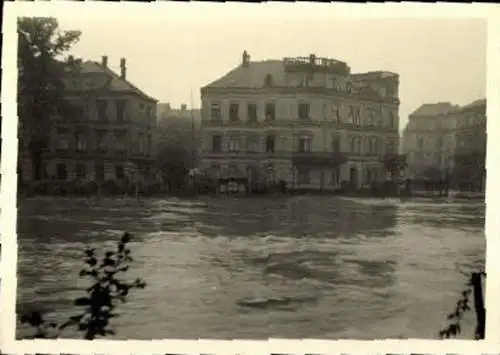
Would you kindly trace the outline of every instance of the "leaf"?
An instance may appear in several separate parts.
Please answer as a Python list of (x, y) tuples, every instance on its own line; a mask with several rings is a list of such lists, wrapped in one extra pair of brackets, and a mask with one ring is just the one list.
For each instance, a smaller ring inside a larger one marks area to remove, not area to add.
[(121, 243), (125, 244), (129, 242), (130, 242), (130, 241), (132, 237), (131, 233), (125, 232), (122, 237), (121, 239)]
[(37, 311), (35, 311), (28, 314), (21, 316), (21, 323), (26, 324), (26, 323), (34, 327), (38, 327), (43, 324), (45, 322), (41, 313)]
[(91, 300), (89, 298), (85, 297), (80, 297), (74, 300), (74, 304), (78, 306), (87, 306), (91, 304)]

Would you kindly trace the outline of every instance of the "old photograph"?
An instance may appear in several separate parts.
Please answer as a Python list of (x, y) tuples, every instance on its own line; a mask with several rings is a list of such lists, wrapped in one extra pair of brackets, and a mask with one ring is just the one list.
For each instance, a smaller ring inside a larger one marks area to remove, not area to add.
[(18, 17), (18, 181), (16, 338), (21, 339), (46, 338), (93, 339), (344, 339), (484, 339), (485, 307), (486, 56), (487, 20), (460, 18), (330, 18), (326, 16), (291, 18), (278, 10), (270, 16), (259, 16), (257, 11), (234, 15), (153, 16), (146, 18), (65, 15)]

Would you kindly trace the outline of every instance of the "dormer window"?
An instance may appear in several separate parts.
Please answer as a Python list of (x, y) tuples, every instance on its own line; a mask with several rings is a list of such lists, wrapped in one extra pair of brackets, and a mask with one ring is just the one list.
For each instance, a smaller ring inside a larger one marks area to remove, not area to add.
[(271, 74), (266, 74), (264, 81), (264, 87), (268, 87), (268, 88), (273, 86), (273, 78)]

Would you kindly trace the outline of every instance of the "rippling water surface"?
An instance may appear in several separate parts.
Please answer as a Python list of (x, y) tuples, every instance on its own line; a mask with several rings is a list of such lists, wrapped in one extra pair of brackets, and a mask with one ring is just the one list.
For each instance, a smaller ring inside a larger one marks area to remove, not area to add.
[[(77, 276), (82, 265), (81, 254), (86, 244), (111, 246), (124, 230), (132, 232), (137, 236), (131, 246), (135, 261), (129, 276), (145, 278), (149, 287), (132, 293), (127, 303), (120, 306), (121, 316), (114, 321), (118, 338), (262, 338), (275, 337), (298, 338), (434, 338), (443, 325), (467, 279), (462, 273), (483, 266), (485, 249), (484, 228), (484, 203), (386, 200), (309, 196), (293, 197), (180, 200), (172, 199), (59, 199), (39, 198), (19, 201), (19, 229), (18, 311), (35, 308), (47, 310), (51, 318), (60, 319), (73, 314), (72, 298), (82, 294), (82, 281)], [(465, 321), (464, 337), (472, 338), (474, 319), (471, 314)], [(26, 336), (28, 330), (19, 325), (18, 337)]]

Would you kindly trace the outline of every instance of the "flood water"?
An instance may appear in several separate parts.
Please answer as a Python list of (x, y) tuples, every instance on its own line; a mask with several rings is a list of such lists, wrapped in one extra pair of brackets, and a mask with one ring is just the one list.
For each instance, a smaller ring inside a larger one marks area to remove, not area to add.
[[(324, 196), (286, 197), (182, 200), (174, 199), (84, 199), (40, 198), (19, 200), (18, 216), (18, 312), (39, 308), (47, 312), (47, 318), (63, 321), (76, 312), (71, 300), (81, 295), (84, 282), (77, 276), (82, 265), (82, 250), (87, 244), (112, 247), (123, 231), (134, 232), (135, 239), (131, 246), (134, 262), (129, 273), (131, 279), (140, 276), (149, 284), (145, 290), (133, 290), (127, 302), (119, 306), (120, 317), (115, 319), (116, 338), (150, 339), (155, 338), (246, 338), (261, 339), (270, 337), (335, 339), (342, 338), (435, 338), (446, 320), (467, 280), (465, 273), (484, 267), (485, 246), (484, 229), (484, 202), (439, 202), (428, 200), (371, 199)], [(470, 313), (463, 326), (463, 338), (473, 338), (475, 317)], [(31, 334), (30, 330), (18, 324), (18, 338)], [(64, 337), (78, 337), (69, 330)], [(286, 306), (277, 301), (287, 298)]]

